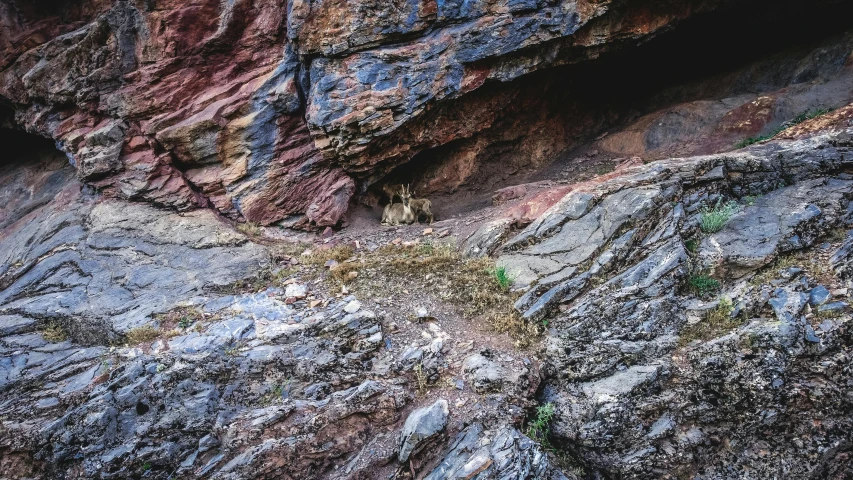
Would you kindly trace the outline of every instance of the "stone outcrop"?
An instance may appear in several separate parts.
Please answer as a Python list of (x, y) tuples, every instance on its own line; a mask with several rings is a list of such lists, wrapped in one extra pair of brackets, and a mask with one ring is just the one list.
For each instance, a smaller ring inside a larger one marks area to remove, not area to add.
[[(0, 476), (11, 478), (190, 478), (566, 480), (584, 478), (853, 478), (853, 335), (853, 90), (853, 34), (835, 24), (828, 36), (701, 81), (671, 85), (639, 107), (584, 105), (588, 85), (620, 70), (595, 62), (598, 75), (564, 84), (589, 59), (650, 54), (635, 47), (688, 20), (765, 9), (771, 2), (609, 0), (587, 1), (371, 2), (160, 0), (0, 1), (0, 141), (11, 153), (0, 161)], [(377, 232), (326, 232), (311, 246), (274, 245), (278, 229), (233, 228), (234, 220), (307, 229), (340, 226), (354, 195), (372, 196), (371, 185), (423, 173), (418, 191), (452, 191), (491, 167), (483, 191), (499, 186), (487, 208), (424, 228), (415, 225)], [(464, 306), (448, 303), (453, 285), (436, 270), (423, 277), (440, 288), (425, 293), (409, 286), (420, 262), (450, 246), (454, 234), (469, 257), (493, 256), (513, 285), (487, 260), (476, 258), (465, 282), (489, 281), (488, 295), (514, 295), (495, 319), (529, 335), (530, 351), (481, 325), (476, 298)], [(587, 142), (575, 168), (605, 153), (613, 159), (607, 173), (587, 172), (572, 184), (550, 169), (506, 187), (526, 167), (542, 167), (581, 141)], [(394, 291), (366, 253), (404, 256), (389, 262), (398, 274)], [(776, 128), (819, 107), (836, 109), (780, 131)], [(801, 13), (839, 2), (818, 0)], [(328, 247), (340, 258), (313, 256)], [(725, 30), (711, 21), (700, 32)]]
[[(842, 244), (821, 243), (833, 230), (850, 228), (853, 188), (849, 173), (853, 132), (848, 126), (795, 141), (774, 142), (730, 154), (668, 160), (630, 168), (614, 178), (577, 186), (533, 223), (496, 247), (500, 260), (517, 282), (531, 285), (515, 305), (525, 317), (548, 324), (542, 355), (547, 361), (543, 401), (552, 403), (557, 413), (554, 435), (591, 471), (631, 478), (667, 478), (700, 473), (703, 478), (744, 478), (752, 472), (759, 476), (843, 476), (849, 473), (849, 384), (846, 366), (849, 347), (847, 301), (830, 302), (826, 271), (848, 272), (850, 238)], [(709, 208), (733, 198), (743, 200), (719, 232), (702, 231), (702, 219)], [(697, 299), (692, 286), (697, 277), (710, 274), (719, 279), (716, 299)], [(790, 258), (791, 267), (774, 267), (779, 258)], [(480, 242), (484, 237), (475, 232), (470, 241)], [(845, 297), (848, 288), (835, 291)]]
[[(682, 20), (717, 9), (724, 2), (709, 0), (698, 2), (601, 1), (593, 3), (571, 0), (560, 2), (395, 3), (391, 5), (301, 1), (286, 5), (271, 0), (223, 2), (210, 0), (150, 2), (130, 1), (30, 2), (6, 0), (0, 8), (0, 96), (11, 109), (4, 109), (5, 122), (55, 140), (83, 179), (110, 195), (185, 210), (208, 205), (224, 215), (267, 225), (284, 220), (296, 227), (337, 225), (354, 194), (421, 151), (469, 138), (503, 121), (495, 115), (504, 108), (529, 108), (512, 102), (517, 93), (484, 91), (483, 86), (507, 82), (543, 68), (574, 63), (645, 41)], [(448, 163), (447, 170), (476, 169), (478, 148), (514, 140), (496, 138), (466, 147), (468, 167)], [(565, 146), (549, 147), (540, 143), (537, 163), (559, 154)]]

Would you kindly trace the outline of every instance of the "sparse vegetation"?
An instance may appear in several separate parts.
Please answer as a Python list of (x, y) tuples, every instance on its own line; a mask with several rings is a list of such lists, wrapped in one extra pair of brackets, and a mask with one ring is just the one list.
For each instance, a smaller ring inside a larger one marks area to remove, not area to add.
[(236, 226), (237, 230), (244, 234), (248, 236), (256, 237), (261, 236), (262, 232), (261, 228), (257, 223), (247, 221), (242, 223), (237, 223)]
[(48, 324), (42, 331), (42, 336), (47, 342), (54, 343), (59, 343), (67, 340), (68, 336), (67, 332), (64, 329), (59, 323), (54, 321)]
[(324, 265), (328, 260), (333, 260), (340, 263), (351, 258), (354, 254), (354, 249), (348, 245), (339, 245), (324, 249), (318, 249), (312, 252), (307, 258), (308, 263), (318, 265)]
[(287, 378), (283, 383), (274, 385), (266, 395), (261, 399), (261, 403), (265, 405), (270, 405), (277, 402), (283, 398), (285, 393), (290, 391), (291, 385), (293, 382), (293, 378)]
[(293, 268), (285, 268), (267, 267), (262, 269), (254, 276), (238, 280), (230, 284), (213, 288), (212, 290), (216, 293), (227, 295), (236, 295), (246, 293), (254, 293), (271, 286), (280, 286), (288, 278), (294, 274), (296, 270)]
[(739, 316), (731, 317), (734, 310), (732, 299), (721, 297), (717, 306), (708, 312), (705, 319), (694, 324), (685, 326), (680, 333), (679, 344), (683, 346), (695, 340), (709, 340), (717, 337), (739, 326), (743, 323), (743, 318)]
[(801, 268), (812, 279), (822, 284), (831, 284), (837, 281), (836, 276), (829, 262), (817, 255), (814, 250), (809, 250), (789, 254), (777, 257), (775, 261), (764, 267), (755, 275), (751, 278), (749, 283), (754, 286), (759, 286), (765, 284), (781, 276), (780, 272), (792, 268)]
[(546, 449), (550, 449), (550, 443), (548, 438), (550, 433), (550, 424), (555, 414), (555, 408), (551, 402), (537, 407), (535, 415), (529, 422), (527, 428), (526, 435), (543, 445)]
[(772, 130), (770, 134), (747, 138), (740, 141), (735, 144), (735, 149), (740, 149), (750, 145), (771, 139), (783, 131), (789, 128), (832, 111), (832, 109), (819, 109), (812, 111), (806, 111), (801, 113), (788, 122), (786, 122)]
[[(542, 326), (527, 322), (512, 307), (518, 295), (508, 291), (511, 279), (505, 270), (501, 274), (491, 258), (463, 258), (453, 241), (430, 241), (405, 245), (386, 245), (372, 252), (354, 252), (350, 247), (337, 247), (319, 251), (311, 255), (311, 264), (322, 265), (329, 259), (343, 262), (333, 268), (325, 278), (337, 286), (346, 283), (347, 287), (366, 296), (371, 296), (379, 292), (390, 297), (398, 297), (408, 295), (414, 292), (426, 293), (458, 306), (464, 315), (481, 319), (487, 322), (499, 333), (509, 333), (519, 346), (528, 346)], [(350, 277), (348, 272), (358, 272), (357, 278)]]
[(734, 201), (730, 201), (723, 203), (722, 199), (719, 199), (712, 209), (707, 206), (702, 207), (700, 219), (700, 227), (703, 232), (708, 233), (714, 233), (720, 231), (734, 214), (738, 211), (740, 207), (738, 203)]
[(688, 252), (693, 253), (697, 251), (699, 246), (699, 242), (695, 239), (689, 239), (684, 242), (686, 248)]
[(423, 370), (423, 367), (421, 363), (419, 363), (414, 367), (414, 371), (417, 382), (418, 392), (421, 393), (425, 392), (427, 388), (427, 377)]
[(820, 310), (818, 309), (815, 313), (816, 317), (823, 320), (827, 319), (831, 319), (840, 317), (844, 312), (840, 309), (834, 309)]
[(184, 330), (188, 328), (193, 324), (205, 319), (204, 313), (196, 307), (188, 306), (182, 306), (173, 309), (165, 313), (155, 315), (154, 318), (158, 321), (161, 330), (171, 330), (177, 328)]
[(742, 198), (742, 201), (744, 205), (749, 206), (753, 206), (758, 198), (761, 196), (759, 195), (754, 196), (750, 195), (751, 196), (746, 196)]
[(129, 330), (125, 337), (127, 345), (132, 346), (138, 345), (144, 343), (150, 342), (160, 337), (163, 332), (160, 330), (147, 325)]
[(720, 282), (706, 274), (702, 273), (692, 275), (689, 279), (689, 285), (696, 295), (700, 297), (706, 297), (716, 292), (720, 289)]

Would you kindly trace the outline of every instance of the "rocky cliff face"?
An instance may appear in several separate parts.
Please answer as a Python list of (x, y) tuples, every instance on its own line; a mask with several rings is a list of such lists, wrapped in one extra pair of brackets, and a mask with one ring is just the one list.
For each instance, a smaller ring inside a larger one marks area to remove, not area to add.
[[(500, 110), (515, 108), (514, 94), (484, 91), (482, 87), (511, 80), (543, 68), (572, 63), (643, 42), (682, 20), (723, 6), (726, 2), (573, 1), (559, 2), (401, 2), (392, 3), (237, 1), (121, 1), (29, 2), (6, 0), (0, 6), (0, 96), (7, 106), (5, 123), (53, 139), (74, 165), (80, 178), (110, 195), (185, 210), (207, 205), (228, 216), (267, 225), (289, 217), (301, 225), (335, 226), (347, 210), (349, 199), (419, 152), (476, 135), (501, 121)], [(539, 148), (526, 146), (540, 164), (561, 151), (539, 142)], [(480, 163), (476, 151), (502, 139), (488, 138), (461, 154), (469, 165)]]
[[(0, 378), (0, 478), (193, 478), (561, 480), (613, 478), (853, 478), (853, 336), (853, 32), (845, 2), (609, 1), (364, 2), (0, 0)], [(382, 182), (414, 181), (419, 191), (435, 193), (436, 224), (381, 228), (370, 207)], [(263, 225), (311, 228), (349, 224), (319, 235)]]

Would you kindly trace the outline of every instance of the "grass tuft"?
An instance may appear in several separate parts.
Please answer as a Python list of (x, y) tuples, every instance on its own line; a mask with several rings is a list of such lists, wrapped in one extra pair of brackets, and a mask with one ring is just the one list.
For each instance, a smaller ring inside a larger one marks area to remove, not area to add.
[(725, 202), (724, 204), (720, 198), (712, 209), (706, 205), (701, 209), (700, 226), (701, 230), (706, 233), (715, 233), (721, 230), (733, 215), (738, 211), (740, 207), (738, 203), (734, 201)]
[(130, 330), (126, 335), (126, 342), (128, 346), (133, 346), (153, 341), (161, 336), (161, 330), (148, 326), (142, 326)]
[(68, 336), (67, 332), (64, 329), (59, 323), (54, 321), (48, 324), (42, 331), (42, 336), (47, 342), (54, 343), (59, 343), (67, 340)]
[(512, 284), (512, 279), (507, 272), (505, 267), (501, 266), (500, 267), (496, 267), (493, 271), (494, 278), (500, 288), (504, 290), (508, 290)]
[(743, 324), (743, 318), (740, 316), (732, 318), (732, 313), (734, 309), (733, 303), (730, 299), (723, 297), (715, 308), (708, 312), (707, 316), (704, 320), (692, 325), (688, 325), (680, 332), (679, 341), (679, 345), (683, 346), (688, 344), (694, 340), (709, 340), (720, 336), (725, 333), (734, 329)]
[(332, 247), (324, 249), (318, 249), (314, 251), (307, 257), (307, 261), (309, 264), (322, 265), (328, 261), (333, 260), (340, 263), (351, 258), (354, 254), (354, 249), (348, 245), (337, 245)]
[(252, 237), (258, 237), (262, 235), (262, 230), (260, 226), (253, 222), (248, 221), (236, 224), (236, 229), (245, 235)]
[(694, 274), (689, 279), (689, 284), (694, 293), (699, 297), (706, 297), (717, 292), (720, 288), (720, 282), (706, 274)]

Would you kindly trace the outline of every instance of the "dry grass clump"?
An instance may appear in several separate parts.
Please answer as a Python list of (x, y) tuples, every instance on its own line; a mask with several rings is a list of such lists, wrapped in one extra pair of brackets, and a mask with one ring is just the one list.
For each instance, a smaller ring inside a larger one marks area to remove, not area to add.
[(266, 267), (259, 270), (257, 274), (251, 277), (238, 280), (230, 284), (211, 288), (214, 293), (226, 295), (235, 295), (258, 292), (268, 287), (281, 286), (285, 280), (295, 273), (297, 269), (292, 267), (286, 268)]
[(306, 259), (307, 263), (315, 265), (322, 265), (331, 260), (338, 262), (343, 262), (354, 255), (354, 249), (348, 245), (338, 245), (328, 248), (314, 250)]
[(835, 273), (832, 269), (828, 259), (820, 258), (813, 249), (809, 251), (802, 251), (778, 257), (770, 264), (766, 266), (750, 280), (750, 284), (757, 286), (766, 284), (775, 279), (780, 277), (780, 272), (793, 267), (801, 268), (811, 279), (823, 284), (829, 285), (837, 281)]
[(196, 307), (190, 306), (181, 306), (173, 309), (165, 313), (155, 315), (154, 318), (159, 322), (161, 330), (186, 329), (195, 323), (206, 319), (203, 312)]
[(236, 229), (245, 235), (252, 237), (258, 237), (262, 235), (262, 231), (261, 227), (257, 224), (253, 222), (246, 221), (246, 222), (236, 224)]
[(685, 326), (680, 335), (678, 343), (682, 346), (689, 344), (692, 340), (708, 340), (719, 337), (727, 332), (732, 330), (743, 324), (744, 319), (740, 315), (732, 318), (732, 313), (734, 310), (733, 304), (730, 299), (723, 297), (715, 308), (709, 311), (705, 319), (694, 324)]
[(160, 337), (164, 333), (160, 330), (147, 325), (129, 330), (125, 337), (126, 344), (132, 346), (138, 345), (144, 343), (150, 342)]
[[(344, 261), (330, 270), (327, 280), (339, 285), (343, 284), (368, 295), (381, 291), (383, 295), (392, 296), (427, 293), (458, 306), (465, 316), (481, 318), (487, 322), (499, 333), (509, 333), (519, 346), (527, 346), (538, 333), (538, 326), (527, 323), (512, 306), (518, 295), (509, 291), (506, 272), (496, 268), (493, 258), (463, 258), (453, 242), (444, 242), (427, 242), (410, 245), (386, 245), (372, 252), (364, 253), (353, 259), (352, 249), (338, 251), (335, 261)], [(350, 272), (358, 272), (355, 277)]]
[(64, 329), (58, 322), (53, 321), (48, 324), (41, 332), (43, 337), (47, 342), (54, 343), (59, 343), (67, 340), (68, 336), (67, 332)]

